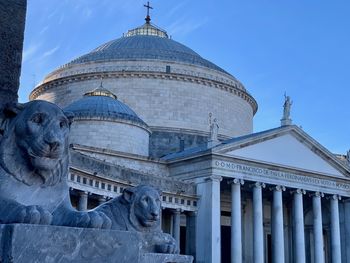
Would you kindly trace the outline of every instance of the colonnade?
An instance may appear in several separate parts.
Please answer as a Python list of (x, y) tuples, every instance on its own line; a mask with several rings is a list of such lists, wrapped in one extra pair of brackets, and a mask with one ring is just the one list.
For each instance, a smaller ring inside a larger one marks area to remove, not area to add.
[[(252, 261), (255, 263), (265, 262), (264, 225), (263, 218), (263, 191), (271, 191), (271, 261), (277, 263), (282, 263), (286, 261), (285, 248), (285, 232), (284, 227), (287, 223), (283, 213), (283, 198), (288, 194), (292, 195), (290, 199), (292, 208), (292, 253), (292, 257), (298, 262), (302, 263), (306, 262), (304, 218), (304, 194), (310, 199), (312, 205), (313, 237), (312, 252), (313, 250), (313, 261), (319, 263), (326, 262), (324, 254), (324, 243), (322, 213), (322, 203), (327, 201), (330, 208), (330, 252), (331, 262), (336, 263), (342, 262), (341, 239), (339, 213), (339, 207), (338, 203), (341, 198), (339, 195), (324, 194), (316, 191), (308, 191), (304, 189), (287, 188), (281, 185), (266, 185), (261, 182), (250, 182), (239, 179), (230, 179), (231, 197), (231, 263), (243, 262), (242, 217), (242, 200), (241, 202), (242, 185), (245, 184), (245, 189), (251, 187), (252, 211), (252, 246), (253, 256)], [(217, 177), (210, 177), (197, 184), (198, 194), (202, 197), (200, 206), (199, 204), (197, 227), (198, 236), (196, 246), (197, 246), (198, 262), (220, 262), (221, 255), (220, 252), (220, 223), (220, 213), (215, 209), (220, 209), (220, 199), (214, 194), (220, 191), (220, 181), (222, 180)], [(350, 222), (345, 224), (346, 236), (346, 252), (350, 257)], [(350, 217), (350, 202), (344, 205), (345, 214)]]
[[(286, 190), (285, 186), (278, 185), (270, 187), (272, 193), (271, 220), (272, 248), (272, 262), (281, 263), (285, 261), (284, 229), (283, 204), (282, 192)], [(241, 205), (240, 206), (242, 180), (234, 179), (231, 185), (231, 201), (232, 205), (231, 220), (231, 262), (242, 262), (242, 244), (241, 231), (242, 227), (241, 222)], [(251, 185), (253, 193), (253, 262), (264, 262), (264, 249), (263, 214), (262, 190), (266, 185), (258, 182)], [(305, 252), (304, 220), (303, 196), (307, 191), (300, 189), (294, 190), (290, 189), (293, 196), (293, 227), (294, 257), (298, 262), (302, 263), (306, 261)], [(319, 192), (308, 192), (312, 199), (314, 246), (314, 262), (325, 262), (324, 253), (321, 198), (325, 195)], [(338, 202), (341, 196), (335, 195), (329, 195), (326, 200), (330, 202), (331, 234), (331, 257), (333, 263), (341, 263), (341, 258), (340, 227)]]

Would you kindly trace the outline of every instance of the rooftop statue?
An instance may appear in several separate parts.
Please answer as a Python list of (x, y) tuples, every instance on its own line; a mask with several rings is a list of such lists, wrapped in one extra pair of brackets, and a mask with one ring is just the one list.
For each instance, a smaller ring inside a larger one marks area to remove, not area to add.
[(0, 142), (0, 198), (1, 202), (0, 213), (0, 223), (20, 223), (70, 226), (98, 228), (110, 228), (112, 222), (101, 212), (96, 211), (80, 212), (75, 210), (71, 205), (67, 181), (69, 156), (68, 155), (68, 137), (72, 116), (62, 111), (57, 105), (44, 101), (34, 101), (24, 104), (13, 104), (5, 108), (4, 113), (6, 117), (4, 124), (5, 130)]
[(218, 141), (218, 134), (219, 126), (217, 122), (217, 120), (215, 117), (212, 121), (212, 113), (209, 113), (209, 121), (208, 119), (210, 130), (210, 136), (209, 141)]
[(291, 107), (293, 103), (290, 98), (290, 96), (287, 96), (285, 93), (284, 97), (285, 95), (285, 101), (283, 106), (284, 108), (283, 114), (283, 118), (281, 119), (290, 119), (290, 115)]

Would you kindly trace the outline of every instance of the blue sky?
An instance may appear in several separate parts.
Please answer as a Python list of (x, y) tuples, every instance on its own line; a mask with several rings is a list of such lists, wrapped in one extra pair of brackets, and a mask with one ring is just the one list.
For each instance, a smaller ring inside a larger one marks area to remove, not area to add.
[[(287, 1), (267, 0), (251, 0), (247, 1), (225, 0), (216, 1), (208, 0), (155, 0), (150, 3), (155, 8), (151, 12), (152, 22), (164, 29), (177, 41), (191, 48), (202, 56), (223, 68), (241, 81), (258, 102), (259, 108), (254, 120), (254, 131), (260, 131), (279, 126), (282, 114), (283, 96), (286, 91), (293, 101), (291, 116), (294, 124), (299, 125), (310, 135), (331, 151), (337, 153), (345, 153), (350, 147), (350, 123), (349, 118), (350, 80), (350, 1), (302, 0)], [(135, 0), (28, 0), (28, 6), (21, 81), (19, 93), (21, 103), (27, 101), (29, 93), (46, 75), (56, 68), (110, 40), (118, 38), (125, 32), (144, 23), (145, 11), (143, 5), (147, 1)]]

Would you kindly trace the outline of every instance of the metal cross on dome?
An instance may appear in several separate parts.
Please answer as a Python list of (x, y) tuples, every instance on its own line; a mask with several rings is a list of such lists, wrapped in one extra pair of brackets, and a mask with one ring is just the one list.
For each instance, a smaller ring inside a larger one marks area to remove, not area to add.
[(149, 13), (150, 9), (152, 9), (154, 8), (150, 6), (149, 1), (148, 1), (146, 6), (146, 4), (143, 6), (147, 8), (147, 15), (145, 19), (146, 21), (146, 23), (150, 23), (151, 19)]

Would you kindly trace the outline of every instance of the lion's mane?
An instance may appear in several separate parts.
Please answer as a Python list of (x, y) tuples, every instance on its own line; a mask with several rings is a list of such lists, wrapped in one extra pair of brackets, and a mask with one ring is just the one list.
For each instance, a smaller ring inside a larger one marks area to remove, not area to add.
[[(8, 174), (27, 185), (53, 186), (62, 180), (62, 177), (67, 175), (68, 171), (68, 131), (66, 132), (58, 125), (70, 125), (63, 122), (68, 120), (61, 109), (55, 105), (44, 101), (33, 101), (22, 105), (17, 105), (7, 110), (10, 117), (5, 131), (0, 143), (0, 166)], [(56, 150), (52, 151), (52, 146), (47, 146), (50, 140), (56, 140)], [(42, 116), (46, 116), (47, 120), (41, 120)], [(33, 125), (40, 126), (39, 128), (29, 126)], [(33, 121), (39, 122), (33, 124)]]

